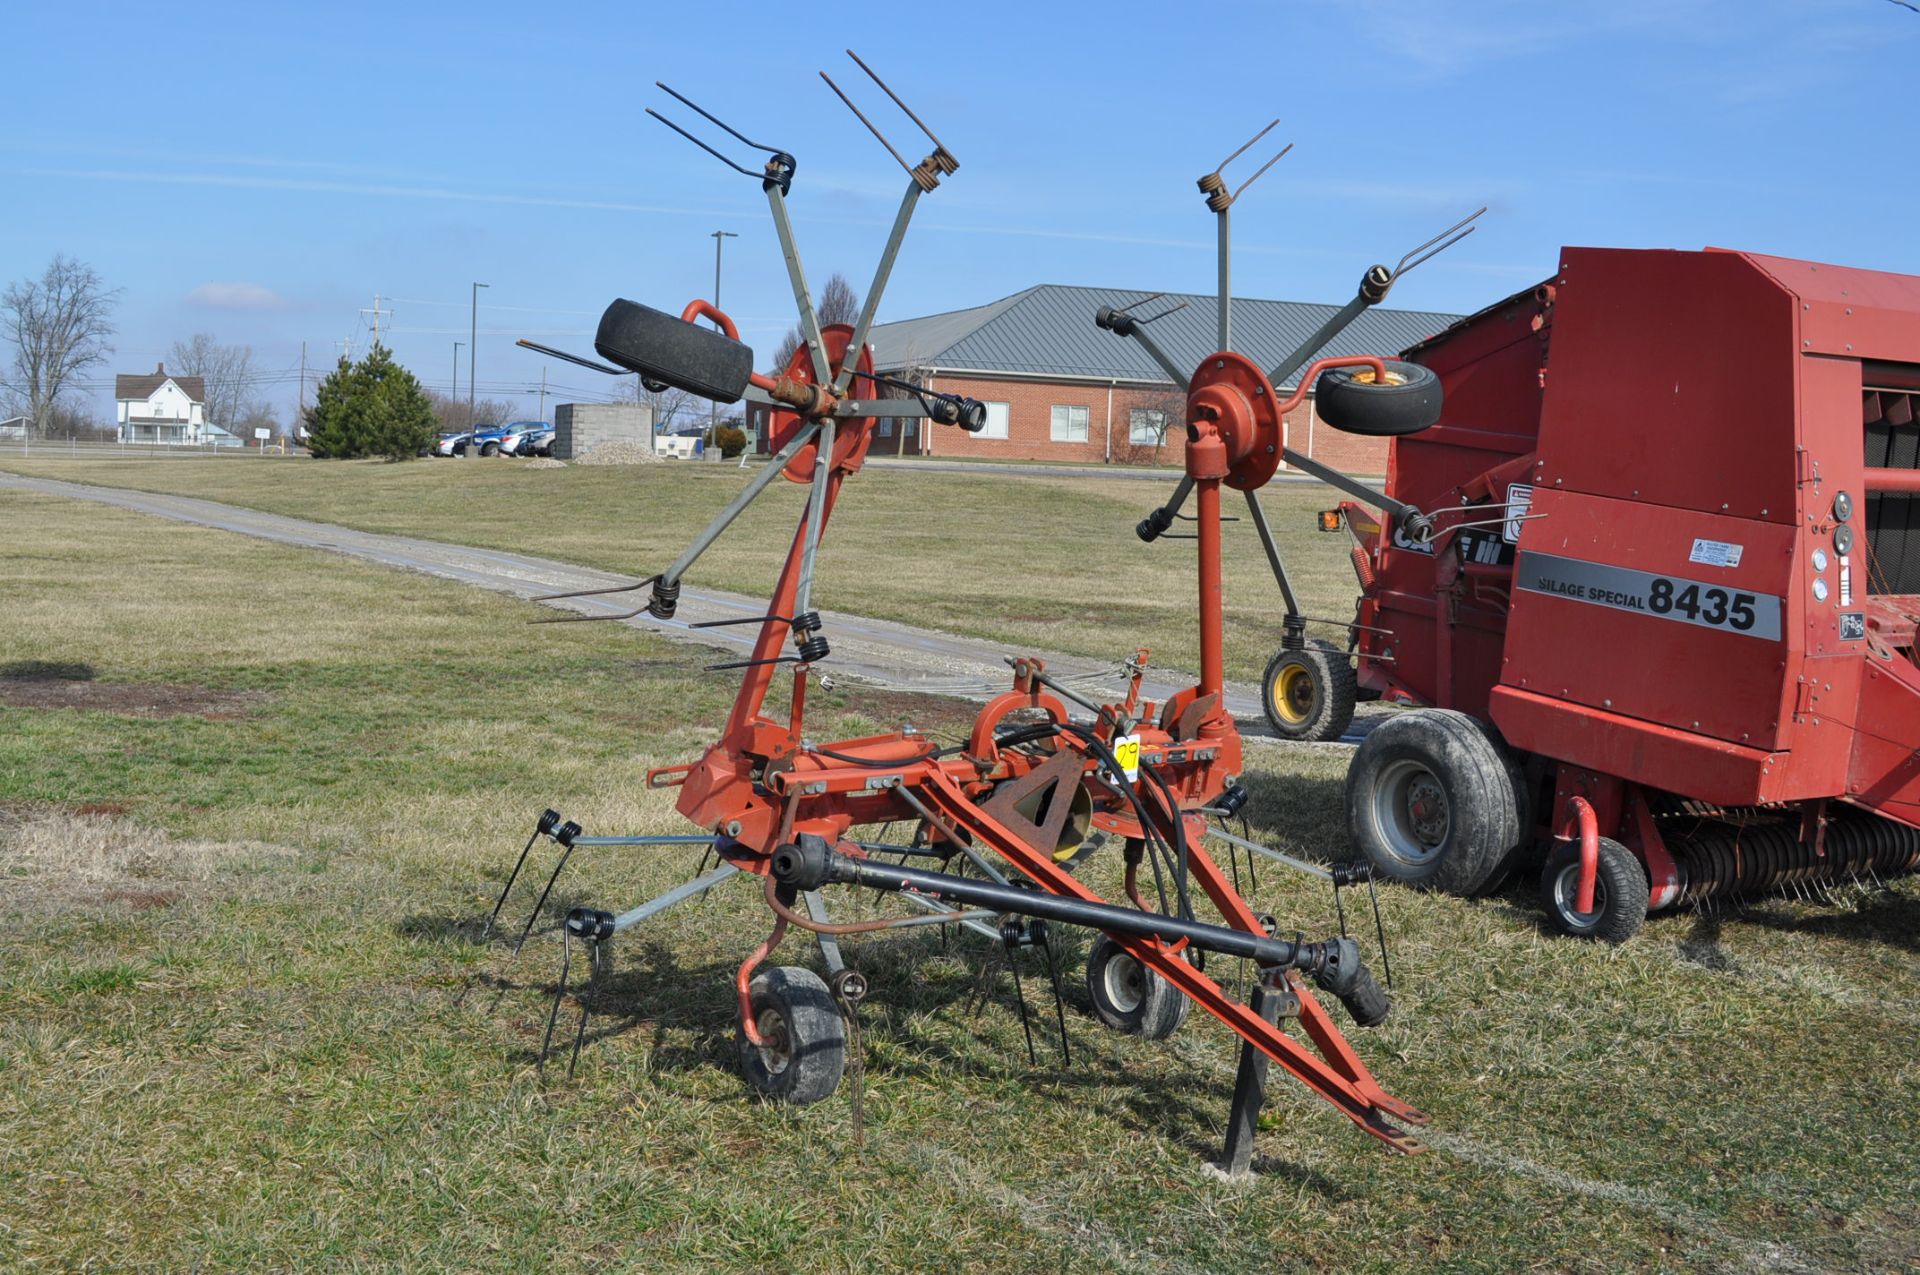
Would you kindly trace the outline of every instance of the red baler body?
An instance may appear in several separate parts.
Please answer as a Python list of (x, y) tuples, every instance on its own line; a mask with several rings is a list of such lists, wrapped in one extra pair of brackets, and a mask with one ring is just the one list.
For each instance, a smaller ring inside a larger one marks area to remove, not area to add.
[[(1357, 621), (1360, 682), (1393, 698), (1464, 711), (1493, 723), (1512, 748), (1556, 763), (1555, 796), (1593, 799), (1607, 835), (1632, 833), (1625, 784), (1727, 807), (1840, 799), (1920, 827), (1920, 670), (1913, 661), (1920, 565), (1920, 278), (1734, 252), (1567, 249), (1552, 280), (1475, 315), (1407, 353), (1441, 374), (1447, 402), (1441, 424), (1392, 444), (1388, 494), (1443, 515), (1433, 546), (1386, 543), (1361, 511), (1348, 507), (1370, 573)], [(1655, 906), (1666, 902), (1658, 862), (1649, 862)], [(1527, 517), (1503, 529), (1498, 520), (1524, 503)]]

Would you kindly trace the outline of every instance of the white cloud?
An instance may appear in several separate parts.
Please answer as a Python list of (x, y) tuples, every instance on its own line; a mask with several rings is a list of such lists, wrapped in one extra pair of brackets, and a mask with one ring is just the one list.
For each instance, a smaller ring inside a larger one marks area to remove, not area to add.
[(251, 311), (277, 310), (287, 308), (289, 303), (275, 291), (261, 285), (243, 282), (208, 282), (189, 292), (187, 299), (191, 304), (206, 308)]

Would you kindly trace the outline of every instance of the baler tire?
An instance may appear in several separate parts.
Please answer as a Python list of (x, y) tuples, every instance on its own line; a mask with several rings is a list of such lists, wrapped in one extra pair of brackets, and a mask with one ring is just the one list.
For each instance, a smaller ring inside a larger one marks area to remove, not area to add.
[(1325, 742), (1340, 739), (1351, 722), (1358, 696), (1355, 671), (1346, 653), (1317, 639), (1300, 649), (1280, 649), (1266, 667), (1262, 685), (1262, 702), (1266, 719), (1278, 737), (1288, 740)]
[(1111, 1030), (1161, 1041), (1173, 1035), (1186, 1019), (1190, 1003), (1187, 996), (1154, 971), (1142, 965), (1104, 933), (1096, 935), (1086, 960), (1085, 981), (1095, 1017)]
[(1624, 943), (1640, 930), (1648, 915), (1649, 881), (1641, 864), (1629, 849), (1608, 837), (1598, 839), (1595, 886), (1595, 912), (1587, 915), (1573, 911), (1580, 861), (1579, 841), (1562, 842), (1549, 854), (1540, 879), (1541, 902), (1553, 931), (1564, 936), (1596, 940), (1612, 944)]
[(845, 1023), (830, 991), (817, 974), (803, 967), (776, 967), (757, 974), (749, 986), (750, 1004), (757, 1028), (769, 1043), (764, 1047), (754, 1045), (741, 1030), (739, 1042), (743, 1077), (754, 1090), (767, 1097), (794, 1105), (806, 1105), (829, 1097), (841, 1082), (846, 1060)]
[(1329, 426), (1346, 433), (1373, 437), (1410, 435), (1437, 423), (1443, 406), (1442, 384), (1434, 371), (1421, 365), (1395, 360), (1383, 361), (1391, 379), (1388, 384), (1375, 384), (1373, 369), (1363, 366), (1335, 368), (1319, 376), (1315, 388), (1315, 412)]
[(1351, 840), (1382, 877), (1469, 898), (1483, 891), (1520, 839), (1519, 808), (1507, 762), (1473, 717), (1452, 710), (1420, 709), (1392, 716), (1368, 733), (1357, 747), (1346, 777), (1345, 798)]
[(1515, 843), (1476, 894), (1483, 897), (1497, 893), (1526, 862), (1534, 832), (1534, 804), (1533, 795), (1523, 764), (1490, 723), (1478, 723), (1507, 770), (1515, 797), (1517, 835)]

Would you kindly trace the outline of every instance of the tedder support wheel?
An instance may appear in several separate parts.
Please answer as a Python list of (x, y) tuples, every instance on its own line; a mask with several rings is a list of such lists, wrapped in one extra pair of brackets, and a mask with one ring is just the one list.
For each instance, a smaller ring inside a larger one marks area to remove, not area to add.
[(1317, 640), (1300, 649), (1280, 649), (1268, 664), (1263, 683), (1263, 706), (1269, 724), (1282, 739), (1301, 741), (1328, 741), (1340, 739), (1351, 722), (1357, 700), (1356, 674), (1345, 652)]
[(1336, 368), (1323, 374), (1316, 383), (1316, 412), (1326, 423), (1343, 432), (1371, 436), (1399, 436), (1426, 429), (1438, 421), (1442, 406), (1442, 386), (1435, 372), (1421, 365), (1386, 359), (1387, 380), (1382, 385), (1371, 367)]
[(1098, 934), (1090, 948), (1086, 966), (1086, 983), (1096, 1017), (1108, 1028), (1154, 1040), (1166, 1039), (1178, 1029), (1188, 1013), (1189, 999), (1158, 974), (1142, 965), (1105, 934)]
[(802, 1106), (831, 1096), (842, 1078), (847, 1053), (843, 1018), (826, 984), (813, 971), (800, 967), (778, 967), (756, 974), (749, 987), (751, 1008), (757, 1029), (766, 1043), (756, 1047), (741, 1033), (740, 1042), (743, 1074), (750, 1085), (765, 1096)]
[(1467, 897), (1484, 891), (1506, 863), (1522, 832), (1512, 773), (1495, 745), (1472, 717), (1451, 710), (1425, 709), (1394, 715), (1368, 733), (1357, 748), (1346, 778), (1346, 804), (1351, 840), (1382, 876)]
[(1592, 913), (1575, 911), (1580, 865), (1580, 845), (1577, 840), (1559, 844), (1549, 855), (1540, 882), (1541, 899), (1553, 930), (1563, 935), (1622, 944), (1640, 930), (1648, 914), (1649, 881), (1638, 859), (1624, 846), (1610, 838), (1599, 838)]

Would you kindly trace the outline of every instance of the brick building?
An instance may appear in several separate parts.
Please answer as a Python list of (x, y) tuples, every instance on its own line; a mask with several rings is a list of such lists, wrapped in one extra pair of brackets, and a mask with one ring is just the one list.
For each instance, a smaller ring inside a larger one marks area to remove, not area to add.
[[(1147, 293), (1041, 284), (979, 307), (880, 325), (871, 334), (877, 371), (988, 403), (989, 425), (980, 435), (909, 419), (881, 420), (871, 452), (990, 459), (1181, 465), (1184, 441), (1181, 398), (1139, 344), (1094, 327), (1096, 308), (1141, 303), (1138, 313), (1147, 317), (1184, 302), (1186, 306), (1151, 325), (1154, 340), (1179, 364), (1194, 365), (1217, 348), (1214, 297), (1172, 293), (1151, 302)], [(1234, 348), (1270, 368), (1312, 334), (1339, 307), (1293, 302), (1236, 299), (1232, 313)], [(1385, 472), (1386, 440), (1341, 434), (1318, 420), (1310, 398), (1287, 418), (1287, 446), (1320, 461), (1360, 475)], [(1373, 308), (1320, 352), (1325, 355), (1397, 352), (1451, 325), (1456, 315)], [(765, 451), (764, 407), (750, 411), (748, 426)]]

